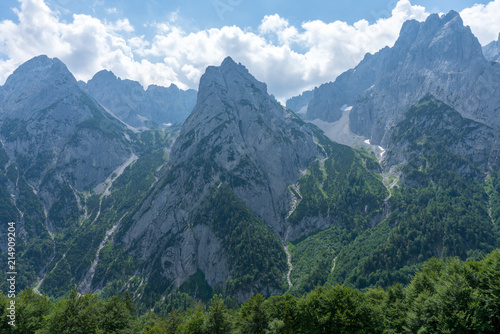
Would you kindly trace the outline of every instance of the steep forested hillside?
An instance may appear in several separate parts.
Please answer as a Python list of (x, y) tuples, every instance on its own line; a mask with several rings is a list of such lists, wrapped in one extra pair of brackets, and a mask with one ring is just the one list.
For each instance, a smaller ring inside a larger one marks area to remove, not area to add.
[(6, 317), (8, 302), (6, 296), (0, 294), (0, 330), (4, 333), (125, 333), (146, 334), (177, 333), (194, 334), (217, 333), (336, 333), (498, 333), (500, 329), (500, 251), (496, 250), (483, 260), (474, 262), (462, 262), (454, 257), (444, 261), (434, 258), (426, 262), (405, 287), (398, 283), (385, 289), (371, 289), (364, 292), (345, 286), (319, 287), (299, 298), (288, 294), (266, 298), (258, 293), (240, 306), (231, 308), (231, 302), (216, 294), (208, 303), (195, 302), (186, 295), (180, 294), (168, 299), (168, 308), (156, 309), (161, 315), (151, 312), (142, 315), (136, 311), (129, 294), (104, 299), (94, 294), (79, 295), (73, 290), (68, 297), (55, 302), (30, 290), (25, 290), (19, 294), (16, 305), (18, 318), (17, 327), (8, 326)]

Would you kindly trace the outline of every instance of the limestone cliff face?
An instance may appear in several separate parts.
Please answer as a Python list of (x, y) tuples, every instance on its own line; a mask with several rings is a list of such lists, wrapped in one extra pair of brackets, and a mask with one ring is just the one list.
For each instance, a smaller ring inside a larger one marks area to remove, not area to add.
[(11, 162), (39, 196), (49, 211), (62, 185), (66, 185), (79, 192), (88, 191), (102, 182), (119, 166), (130, 157), (131, 151), (124, 126), (118, 121), (105, 112), (99, 104), (79, 88), (76, 80), (63, 63), (56, 59), (51, 59), (45, 56), (39, 56), (22, 65), (11, 75), (0, 89), (0, 138)]
[(453, 11), (441, 17), (436, 14), (430, 15), (425, 22), (409, 21), (404, 23), (398, 40), (392, 48), (385, 48), (373, 55), (368, 54), (357, 67), (339, 76), (335, 82), (323, 85), (315, 90), (315, 96), (309, 105), (307, 118), (334, 122), (342, 117), (341, 107), (345, 105), (353, 107), (350, 113), (350, 127), (353, 132), (371, 140), (372, 144), (386, 144), (390, 137), (391, 130), (402, 118), (405, 111), (412, 105), (429, 93), (454, 108), (465, 117), (488, 124), (497, 130), (500, 126), (500, 117), (497, 109), (500, 104), (500, 66), (489, 62), (483, 56), (480, 44), (469, 28), (464, 26), (459, 14)]
[(490, 61), (493, 62), (500, 62), (500, 33), (496, 41), (493, 41), (487, 45), (485, 45), (482, 49), (485, 58)]
[(139, 82), (128, 80), (122, 80), (118, 78), (111, 72), (104, 70), (99, 72), (87, 83), (80, 82), (80, 86), (117, 117), (125, 123), (133, 127), (140, 128), (153, 128), (157, 126), (164, 126), (169, 123), (180, 123), (184, 122), (192, 110), (196, 102), (196, 91), (192, 90), (182, 90), (173, 84), (169, 88), (153, 85), (149, 86), (145, 91)]
[(258, 81), (241, 65), (228, 58), (218, 67), (209, 67), (201, 79), (197, 104), (192, 113), (183, 126), (171, 152), (168, 169), (154, 192), (135, 216), (135, 222), (124, 238), (129, 243), (141, 243), (137, 255), (148, 259), (154, 251), (161, 257), (161, 263), (172, 263), (163, 268), (167, 278), (178, 278), (179, 284), (199, 268), (205, 273), (208, 283), (213, 286), (222, 286), (231, 273), (227, 250), (220, 246), (221, 240), (207, 225), (195, 223), (197, 215), (207, 210), (204, 204), (213, 191), (222, 187), (230, 192), (249, 209), (267, 224), (274, 232), (284, 239), (287, 228), (286, 215), (290, 208), (291, 197), (288, 185), (295, 183), (310, 163), (322, 154), (309, 127), (294, 114), (282, 106), (267, 93), (266, 85)]
[(298, 96), (293, 97), (287, 100), (286, 103), (286, 107), (291, 110), (293, 111), (302, 118), (306, 116), (308, 106), (310, 102), (314, 97), (314, 92), (313, 90), (309, 90), (302, 93)]
[[(23, 64), (11, 75), (0, 89), (0, 193), (2, 205), (0, 212), (1, 222), (16, 221), (19, 249), (17, 256), (23, 267), (20, 280), (20, 288), (33, 287), (37, 279), (45, 274), (50, 263), (68, 240), (75, 237), (74, 233), (88, 212), (86, 201), (93, 189), (104, 181), (120, 166), (130, 159), (133, 153), (128, 130), (122, 123), (110, 115), (92, 98), (80, 89), (76, 80), (63, 63), (45, 56), (39, 56)], [(0, 240), (0, 250), (5, 252), (7, 237)], [(57, 231), (59, 238), (53, 237)]]

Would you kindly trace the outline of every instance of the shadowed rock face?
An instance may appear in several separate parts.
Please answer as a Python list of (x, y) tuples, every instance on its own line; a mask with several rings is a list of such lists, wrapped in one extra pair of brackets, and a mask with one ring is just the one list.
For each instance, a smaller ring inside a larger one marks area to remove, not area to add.
[(81, 87), (95, 98), (98, 102), (108, 109), (117, 117), (128, 125), (138, 128), (152, 128), (170, 123), (180, 123), (184, 122), (192, 110), (196, 102), (196, 90), (181, 90), (173, 84), (169, 87), (162, 87), (154, 85), (149, 86), (145, 91), (139, 82), (128, 80), (122, 80), (118, 78), (111, 72), (104, 70), (99, 72), (87, 83), (80, 82)]
[(482, 122), (486, 122), (495, 128), (500, 127), (500, 117), (497, 111), (500, 100), (500, 66), (491, 64), (483, 57), (480, 44), (469, 28), (464, 26), (459, 14), (453, 11), (441, 17), (436, 14), (430, 15), (425, 22), (409, 21), (403, 25), (399, 38), (393, 48), (385, 48), (373, 55), (367, 54), (364, 60), (354, 69), (346, 72), (337, 78), (335, 82), (323, 85), (315, 90), (315, 96), (308, 108), (307, 118), (333, 122), (341, 118), (342, 113), (340, 109), (343, 105), (353, 106), (350, 116), (350, 127), (353, 132), (370, 139), (372, 143), (385, 145), (390, 138), (391, 128), (401, 120), (404, 113), (408, 108), (429, 93), (456, 109), (465, 117)]
[[(431, 95), (427, 95), (405, 113), (403, 119), (396, 127), (388, 144), (385, 165), (389, 167), (396, 165), (403, 166), (425, 155), (435, 155), (455, 157), (454, 165), (447, 166), (449, 170), (456, 170), (461, 176), (482, 181), (486, 172), (498, 163), (498, 147), (496, 131), (487, 125), (464, 118), (455, 110), (442, 102), (435, 99)], [(469, 168), (474, 165), (474, 169)]]
[(293, 111), (298, 115), (301, 117), (305, 116), (307, 112), (307, 108), (310, 102), (313, 98), (314, 96), (314, 92), (313, 90), (309, 90), (304, 92), (298, 96), (293, 97), (291, 98), (286, 101), (286, 107)]

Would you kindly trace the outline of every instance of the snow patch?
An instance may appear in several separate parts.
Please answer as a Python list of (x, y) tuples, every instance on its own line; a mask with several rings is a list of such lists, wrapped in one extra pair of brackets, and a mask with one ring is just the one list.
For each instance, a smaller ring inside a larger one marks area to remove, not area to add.
[(379, 155), (381, 160), (382, 158), (383, 160), (384, 154), (385, 156), (386, 151), (383, 147), (379, 146), (378, 147), (380, 151)]
[(345, 103), (340, 109), (341, 111), (346, 112), (346, 111), (348, 112), (352, 110), (353, 106), (347, 106)]

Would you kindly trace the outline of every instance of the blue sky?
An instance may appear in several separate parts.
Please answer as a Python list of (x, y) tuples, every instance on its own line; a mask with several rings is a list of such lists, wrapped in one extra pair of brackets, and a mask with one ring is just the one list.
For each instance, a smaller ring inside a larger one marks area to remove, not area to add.
[(228, 55), (241, 62), (260, 80), (268, 83), (269, 90), (281, 100), (334, 79), (340, 73), (355, 66), (367, 52), (373, 53), (396, 41), (402, 23), (408, 19), (424, 20), (431, 12), (445, 13), (452, 9), (458, 11), (483, 45), (495, 39), (500, 29), (500, 0), (488, 1), (373, 0), (352, 2), (312, 0), (308, 1), (214, 0), (203, 1), (187, 0), (146, 0), (140, 1), (94, 0), (1, 0), (0, 5), (0, 85), (22, 62), (42, 53), (61, 59), (79, 80), (89, 80), (98, 70), (107, 69), (121, 77), (139, 81), (145, 86), (152, 84), (169, 85), (173, 83), (182, 88), (197, 88), (199, 79), (207, 65), (217, 65)]
[[(117, 0), (48, 0), (44, 2), (51, 8), (61, 13), (61, 17), (70, 20), (72, 14), (77, 13), (91, 15), (101, 19), (113, 20), (126, 17), (139, 32), (146, 34), (151, 32), (143, 27), (153, 22), (160, 22), (167, 21), (174, 12), (182, 22), (184, 28), (191, 31), (235, 25), (244, 28), (257, 28), (265, 15), (278, 14), (286, 19), (293, 25), (299, 25), (304, 21), (318, 20), (329, 22), (340, 20), (351, 24), (362, 19), (366, 19), (371, 23), (382, 17), (390, 16), (392, 10), (398, 2), (393, 0), (366, 0), (353, 2), (316, 0), (303, 1), (267, 0), (170, 0), (166, 1), (156, 0), (129, 1)], [(412, 5), (423, 5), (429, 13), (440, 12), (445, 13), (452, 10), (460, 11), (475, 4), (486, 4), (490, 1), (451, 0), (423, 1), (411, 1)], [(17, 20), (12, 8), (19, 7), (19, 2), (15, 0), (1, 0), (0, 5), (0, 19)]]

